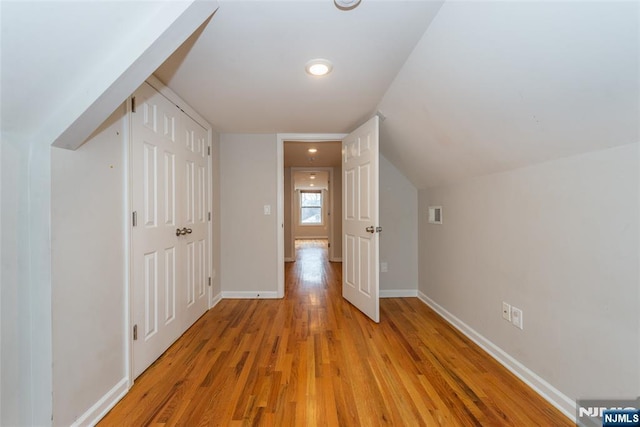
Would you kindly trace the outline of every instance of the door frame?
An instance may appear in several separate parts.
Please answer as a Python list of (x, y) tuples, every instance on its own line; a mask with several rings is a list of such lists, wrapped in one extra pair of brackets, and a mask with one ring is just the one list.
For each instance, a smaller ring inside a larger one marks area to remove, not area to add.
[(339, 133), (278, 133), (276, 143), (276, 152), (277, 160), (276, 164), (277, 188), (277, 217), (276, 221), (277, 235), (277, 298), (284, 298), (285, 292), (284, 261), (284, 190), (284, 141), (324, 142), (335, 141), (340, 141), (349, 134)]
[[(132, 332), (133, 324), (133, 278), (132, 263), (133, 259), (132, 242), (133, 176), (132, 153), (133, 149), (132, 130), (132, 93), (125, 102), (127, 111), (125, 127), (126, 131), (125, 140), (126, 145), (124, 163), (126, 169), (125, 202), (125, 221), (127, 225), (125, 231), (126, 244), (125, 279), (125, 313), (124, 330), (126, 359), (125, 373), (129, 388), (134, 384), (133, 372), (133, 336)], [(214, 268), (213, 239), (213, 183), (213, 151), (212, 147), (213, 127), (177, 94), (167, 87), (155, 76), (151, 75), (143, 83), (147, 83), (166, 98), (181, 109), (184, 113), (207, 130), (207, 145), (209, 152), (207, 179), (209, 188), (209, 194), (207, 206), (211, 218), (208, 222), (207, 232), (208, 246), (207, 273), (213, 282), (215, 272)], [(207, 286), (207, 293), (208, 311), (213, 305), (212, 286)]]

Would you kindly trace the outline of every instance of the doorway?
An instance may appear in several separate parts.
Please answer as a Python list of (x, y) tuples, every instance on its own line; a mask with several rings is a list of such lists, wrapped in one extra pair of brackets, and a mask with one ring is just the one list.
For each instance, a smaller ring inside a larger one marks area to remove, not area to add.
[[(341, 190), (334, 179), (335, 175), (340, 175), (340, 167), (319, 167), (315, 168), (285, 167), (285, 208), (291, 212), (285, 212), (285, 262), (296, 260), (296, 240), (327, 240), (328, 260), (335, 262), (341, 261), (341, 250), (337, 246), (341, 245), (341, 201), (336, 202), (336, 199), (341, 199)], [(325, 149), (335, 150), (334, 146)], [(285, 151), (289, 143), (285, 143)], [(285, 154), (285, 166), (287, 159)]]
[(327, 250), (329, 261), (342, 262), (342, 208), (341, 155), (341, 140), (344, 134), (279, 134), (278, 139), (279, 176), (278, 221), (281, 225), (278, 237), (278, 295), (284, 297), (284, 264), (295, 260), (296, 256), (295, 241), (305, 239), (321, 239), (326, 241)]

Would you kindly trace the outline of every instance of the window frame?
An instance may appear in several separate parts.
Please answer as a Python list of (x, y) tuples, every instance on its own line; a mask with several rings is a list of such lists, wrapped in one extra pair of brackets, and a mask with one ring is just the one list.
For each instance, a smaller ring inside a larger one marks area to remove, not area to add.
[[(325, 224), (324, 206), (325, 202), (324, 197), (323, 190), (313, 190), (305, 189), (303, 190), (298, 190), (298, 222), (299, 226), (306, 227), (313, 227), (324, 226)], [(320, 209), (320, 222), (316, 223), (306, 223), (302, 222), (303, 215), (302, 214), (304, 208), (309, 208)], [(316, 194), (320, 194), (320, 202), (319, 206), (303, 206), (303, 194), (307, 194), (309, 193)]]

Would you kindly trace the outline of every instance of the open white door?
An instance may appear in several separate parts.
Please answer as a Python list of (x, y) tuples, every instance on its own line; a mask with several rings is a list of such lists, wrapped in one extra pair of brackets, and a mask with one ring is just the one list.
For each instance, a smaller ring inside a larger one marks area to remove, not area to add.
[(379, 160), (379, 118), (375, 116), (343, 139), (342, 144), (343, 204), (343, 297), (376, 322), (379, 322), (379, 230)]

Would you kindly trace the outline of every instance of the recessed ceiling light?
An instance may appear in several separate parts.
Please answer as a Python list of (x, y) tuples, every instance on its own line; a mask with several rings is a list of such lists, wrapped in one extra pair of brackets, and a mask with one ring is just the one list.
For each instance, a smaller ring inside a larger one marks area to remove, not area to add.
[(332, 71), (333, 65), (329, 60), (318, 58), (320, 59), (315, 59), (311, 60), (306, 64), (305, 68), (306, 72), (312, 75), (317, 76), (323, 76), (328, 74)]
[(315, 148), (312, 148), (308, 149), (308, 152), (314, 154), (312, 153), (316, 153), (318, 150)]
[(315, 175), (311, 175), (310, 178), (310, 179), (314, 180), (312, 179), (316, 179), (316, 176)]
[(310, 186), (312, 187), (315, 185), (312, 183), (310, 183)]

